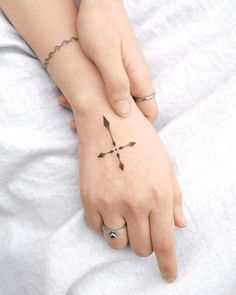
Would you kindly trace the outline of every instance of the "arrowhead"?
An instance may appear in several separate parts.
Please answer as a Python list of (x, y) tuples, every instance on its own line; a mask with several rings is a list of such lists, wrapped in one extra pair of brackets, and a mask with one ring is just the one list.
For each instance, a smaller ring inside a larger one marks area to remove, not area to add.
[(98, 156), (98, 158), (103, 158), (104, 157), (104, 153), (100, 153)]
[(103, 122), (105, 127), (108, 128), (109, 128), (110, 124), (109, 122), (105, 117), (104, 115), (103, 118)]
[(118, 153), (116, 154), (119, 161), (119, 168), (122, 170), (124, 170), (124, 165), (121, 161), (120, 158), (120, 154)]
[(129, 142), (129, 143), (123, 146), (120, 146), (119, 149), (120, 150), (126, 147), (130, 147), (129, 146), (131, 147), (135, 145), (137, 143), (135, 142)]
[(125, 164), (121, 163), (120, 162), (119, 167), (121, 170), (124, 170), (124, 165)]

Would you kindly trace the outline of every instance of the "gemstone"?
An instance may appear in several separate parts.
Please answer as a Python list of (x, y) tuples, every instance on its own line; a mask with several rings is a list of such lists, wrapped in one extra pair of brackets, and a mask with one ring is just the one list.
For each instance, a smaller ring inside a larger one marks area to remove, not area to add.
[(111, 239), (112, 239), (116, 238), (116, 234), (113, 232), (112, 231), (109, 235)]

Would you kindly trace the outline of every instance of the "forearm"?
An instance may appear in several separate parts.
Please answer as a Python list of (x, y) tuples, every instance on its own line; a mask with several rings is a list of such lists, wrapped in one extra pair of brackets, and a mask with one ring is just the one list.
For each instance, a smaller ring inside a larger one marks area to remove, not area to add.
[[(62, 41), (69, 39), (73, 36), (77, 37), (76, 21), (78, 10), (76, 5), (73, 0), (62, 0), (58, 2), (58, 0), (36, 0), (0, 0), (0, 4), (1, 8), (13, 24), (17, 30), (31, 47), (41, 61), (43, 63), (49, 52), (53, 50), (55, 46), (61, 44)], [(55, 54), (48, 67), (48, 71), (66, 97), (73, 99), (78, 91), (80, 77), (81, 73), (87, 65), (83, 61), (83, 54), (79, 47), (77, 42), (73, 42), (64, 47)]]

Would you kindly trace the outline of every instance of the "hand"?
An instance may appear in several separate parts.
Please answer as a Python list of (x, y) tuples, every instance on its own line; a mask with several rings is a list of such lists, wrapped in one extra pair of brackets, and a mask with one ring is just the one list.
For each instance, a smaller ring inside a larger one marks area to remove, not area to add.
[[(116, 249), (124, 248), (129, 242), (131, 247), (138, 256), (146, 256), (155, 251), (159, 267), (164, 278), (169, 282), (173, 281), (177, 274), (177, 263), (175, 249), (175, 239), (174, 224), (180, 227), (186, 226), (182, 211), (180, 191), (171, 162), (156, 131), (139, 110), (133, 100), (130, 117), (122, 119), (112, 111), (106, 98), (103, 81), (95, 65), (89, 61), (79, 48), (79, 56), (77, 64), (83, 74), (76, 82), (76, 93), (67, 97), (73, 111), (79, 136), (80, 184), (81, 199), (84, 207), (86, 220), (93, 229), (100, 232), (103, 220), (108, 227), (117, 228), (127, 222), (128, 230), (114, 240), (104, 237), (109, 245)], [(110, 135), (104, 124), (103, 115), (109, 121), (112, 134), (118, 147), (134, 141), (136, 143), (119, 149), (120, 159), (124, 166), (119, 166), (119, 160), (115, 151), (102, 157), (98, 157), (100, 153), (109, 152), (113, 147)]]
[[(149, 256), (154, 249), (160, 270), (166, 281), (171, 282), (177, 277), (177, 263), (175, 249), (175, 233), (174, 222), (180, 226), (185, 226), (181, 206), (181, 195), (170, 160), (157, 133), (151, 125), (134, 106), (131, 116), (123, 120), (114, 115), (107, 105), (100, 110), (91, 112), (87, 115), (75, 115), (80, 136), (79, 142), (80, 160), (80, 180), (81, 196), (88, 224), (97, 231), (101, 231), (102, 221), (110, 228), (119, 228), (126, 222), (129, 230), (113, 240), (104, 235), (110, 246), (116, 249), (126, 247), (128, 242), (135, 253), (140, 256)], [(135, 142), (134, 146), (128, 146), (118, 151), (122, 164), (119, 168), (119, 160), (115, 151), (100, 158), (98, 155), (115, 149), (108, 131), (104, 125), (104, 119), (109, 122), (112, 135), (116, 143), (117, 148), (131, 142)]]
[[(101, 74), (105, 84), (106, 95), (109, 100), (112, 107), (120, 116), (128, 116), (133, 99), (132, 96), (140, 97), (149, 95), (153, 93), (153, 89), (148, 66), (146, 62), (135, 35), (122, 2), (121, 0), (104, 0), (100, 1), (86, 0), (81, 0), (77, 22), (77, 27), (80, 45), (82, 49), (87, 56), (97, 67)], [(157, 118), (158, 111), (155, 99), (147, 101), (137, 102), (138, 106), (144, 115), (152, 122)]]

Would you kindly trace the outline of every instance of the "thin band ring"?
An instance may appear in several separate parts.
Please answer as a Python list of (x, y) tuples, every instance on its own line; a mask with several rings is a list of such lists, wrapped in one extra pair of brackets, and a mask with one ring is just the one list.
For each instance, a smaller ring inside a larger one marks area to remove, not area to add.
[(154, 91), (151, 95), (147, 96), (139, 97), (133, 96), (133, 98), (136, 102), (149, 100), (154, 98), (156, 93)]
[(102, 224), (102, 228), (104, 233), (108, 236), (109, 236), (110, 239), (114, 239), (119, 235), (123, 233), (127, 230), (127, 225), (126, 222), (123, 226), (117, 229), (112, 229), (108, 227), (104, 224)]

